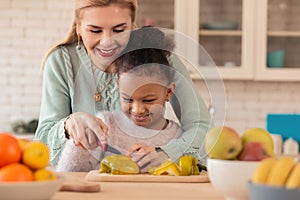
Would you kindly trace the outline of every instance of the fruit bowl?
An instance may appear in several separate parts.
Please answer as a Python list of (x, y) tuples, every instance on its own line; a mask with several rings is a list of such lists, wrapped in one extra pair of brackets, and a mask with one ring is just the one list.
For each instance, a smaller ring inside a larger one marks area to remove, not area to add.
[(222, 192), (227, 200), (239, 199), (240, 200), (245, 199), (249, 199), (249, 194), (247, 186), (247, 183), (251, 177), (254, 171), (260, 162), (258, 161), (250, 161), (228, 160), (223, 160), (208, 158), (207, 163), (207, 169), (209, 178), (212, 184), (215, 189)]
[(268, 199), (277, 200), (283, 200), (281, 199), (288, 200), (292, 200), (299, 199), (300, 195), (300, 188), (294, 189), (288, 189), (284, 187), (279, 187), (271, 186), (260, 184), (254, 184), (249, 181), (248, 183), (248, 187), (250, 195), (250, 200), (264, 200)]
[(1, 196), (0, 199), (3, 200), (33, 200), (50, 199), (61, 187), (64, 181), (64, 178), (60, 176), (55, 180), (43, 181), (20, 182), (0, 182), (0, 192)]

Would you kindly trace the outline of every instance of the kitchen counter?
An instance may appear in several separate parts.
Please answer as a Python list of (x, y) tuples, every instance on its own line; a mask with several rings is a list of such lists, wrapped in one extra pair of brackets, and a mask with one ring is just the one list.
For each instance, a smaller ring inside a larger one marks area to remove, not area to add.
[[(148, 200), (152, 199), (159, 200), (164, 200), (168, 199), (177, 200), (188, 199), (219, 200), (224, 199), (221, 193), (217, 191), (212, 187), (211, 183), (152, 183), (130, 182), (97, 182), (100, 184), (101, 190), (100, 192), (92, 193), (68, 192), (58, 192), (53, 196), (51, 200), (86, 200), (84, 199), (95, 200), (106, 199), (113, 200), (115, 199), (130, 200), (136, 199), (141, 200)], [(66, 183), (71, 182), (84, 182), (87, 173), (79, 172), (69, 172), (65, 173), (58, 173), (66, 177)]]

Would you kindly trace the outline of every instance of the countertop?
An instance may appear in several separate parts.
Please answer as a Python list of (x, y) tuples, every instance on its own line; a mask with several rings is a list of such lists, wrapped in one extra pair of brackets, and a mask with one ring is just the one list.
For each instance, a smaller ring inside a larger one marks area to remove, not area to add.
[[(100, 184), (101, 190), (100, 192), (93, 193), (71, 192), (57, 192), (50, 200), (86, 200), (84, 199), (94, 200), (107, 199), (112, 200), (116, 199), (129, 200), (137, 199), (141, 200), (151, 200), (149, 199), (162, 200), (170, 199), (174, 200), (191, 199), (215, 200), (219, 200), (224, 199), (221, 193), (217, 191), (212, 187), (211, 183), (152, 183), (130, 182), (96, 182)], [(87, 173), (81, 172), (65, 172), (59, 174), (65, 177), (67, 182), (85, 182), (85, 177)]]

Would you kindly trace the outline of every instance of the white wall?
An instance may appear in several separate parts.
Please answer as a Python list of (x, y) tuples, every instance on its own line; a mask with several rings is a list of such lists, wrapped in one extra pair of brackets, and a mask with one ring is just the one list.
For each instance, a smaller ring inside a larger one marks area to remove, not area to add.
[[(226, 81), (224, 82), (226, 98), (226, 103), (225, 110), (221, 110), (221, 112), (226, 112), (225, 124), (234, 128), (241, 134), (246, 129), (252, 127), (257, 127), (266, 128), (266, 117), (268, 113), (300, 113), (300, 82), (264, 82), (242, 81)], [(208, 103), (210, 99), (209, 93), (203, 81), (197, 81), (196, 85), (204, 100)], [(216, 104), (221, 104), (217, 98), (216, 100)], [(216, 110), (216, 112), (220, 112), (220, 110)]]
[[(38, 117), (39, 113), (41, 94), (42, 76), (40, 68), (40, 64), (44, 54), (51, 45), (56, 41), (65, 37), (70, 28), (72, 19), (73, 0), (0, 0), (0, 7), (0, 92), (0, 131), (7, 131), (11, 129), (11, 123), (17, 120), (22, 120), (27, 121)], [(265, 118), (267, 113), (300, 113), (300, 108), (299, 104), (300, 100), (300, 83), (287, 83), (239, 81), (226, 81), (225, 86), (227, 97), (227, 107), (226, 124), (235, 128), (239, 131), (242, 131), (248, 127), (265, 127)], [(204, 82), (197, 82), (197, 87), (202, 95), (207, 104), (210, 100), (209, 95), (205, 90)], [(217, 110), (217, 112), (225, 112), (223, 111)]]
[(11, 123), (17, 120), (22, 120), (27, 121), (38, 117), (41, 97), (42, 74), (40, 68), (40, 64), (43, 56), (49, 47), (57, 40), (65, 36), (68, 31), (71, 24), (72, 15), (73, 1), (69, 0), (0, 0), (0, 45), (0, 89), (1, 93), (0, 98), (0, 131), (8, 131), (11, 127)]

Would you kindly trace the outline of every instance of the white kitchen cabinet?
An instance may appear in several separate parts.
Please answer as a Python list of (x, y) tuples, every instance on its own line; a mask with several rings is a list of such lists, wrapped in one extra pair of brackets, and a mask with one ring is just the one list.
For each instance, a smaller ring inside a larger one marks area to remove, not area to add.
[[(183, 33), (187, 36), (184, 40), (189, 40), (177, 42), (182, 53), (178, 53), (189, 68), (193, 79), (214, 79), (218, 78), (227, 79), (233, 79), (250, 80), (254, 78), (254, 41), (253, 37), (254, 33), (254, 23), (253, 14), (255, 5), (252, 0), (190, 0), (186, 1), (182, 0), (155, 0), (151, 1), (145, 0), (139, 0), (139, 6), (137, 24), (141, 26), (149, 23), (161, 27), (174, 29), (178, 31), (179, 35)], [(202, 28), (204, 23), (218, 21), (223, 21), (228, 22), (235, 22), (237, 25), (236, 29), (230, 30), (215, 30)], [(211, 62), (205, 63), (199, 54), (199, 42), (212, 58), (217, 66), (217, 70)], [(195, 72), (195, 68), (200, 70), (202, 77)]]
[[(254, 10), (254, 0), (193, 0), (185, 1), (177, 0), (175, 3), (175, 29), (184, 33), (190, 36), (202, 46), (204, 47), (215, 63), (222, 79), (249, 80), (254, 78), (254, 42), (254, 25), (255, 25), (253, 16)], [(211, 79), (215, 79), (219, 78), (218, 73), (215, 73), (215, 67), (201, 63), (201, 57), (198, 62), (201, 73), (205, 74), (205, 78)], [(194, 75), (195, 79), (200, 78)], [(193, 52), (198, 51), (195, 48)]]
[[(256, 56), (257, 56), (255, 65), (256, 67), (255, 78), (258, 80), (269, 80), (276, 81), (280, 80), (287, 81), (300, 81), (300, 58), (299, 54), (300, 42), (300, 24), (299, 20), (300, 16), (300, 1), (296, 0), (257, 0), (256, 4), (257, 20), (256, 34), (257, 38), (256, 45)], [(285, 52), (283, 66), (277, 65), (273, 66), (268, 66), (267, 58), (266, 54), (272, 52), (282, 50)]]
[[(297, 54), (300, 44), (300, 24), (298, 20), (300, 16), (300, 1), (294, 0), (190, 0), (186, 1), (180, 0), (175, 0), (175, 29), (186, 34), (205, 48), (214, 61), (222, 79), (238, 80), (287, 81), (300, 81), (300, 58)], [(214, 73), (215, 67), (208, 65), (204, 66), (199, 57), (198, 48), (186, 46), (186, 48), (198, 61), (196, 62), (200, 70), (205, 76), (206, 79), (219, 79), (218, 73)], [(284, 63), (281, 68), (267, 65), (267, 53), (282, 49), (284, 49), (285, 55)], [(192, 75), (194, 79), (199, 79), (204, 78), (194, 73)]]
[(146, 0), (138, 0), (138, 10), (137, 17), (136, 21), (138, 26), (148, 25), (152, 25), (165, 28), (172, 29), (174, 28), (174, 1), (176, 0), (150, 0), (152, 1)]

